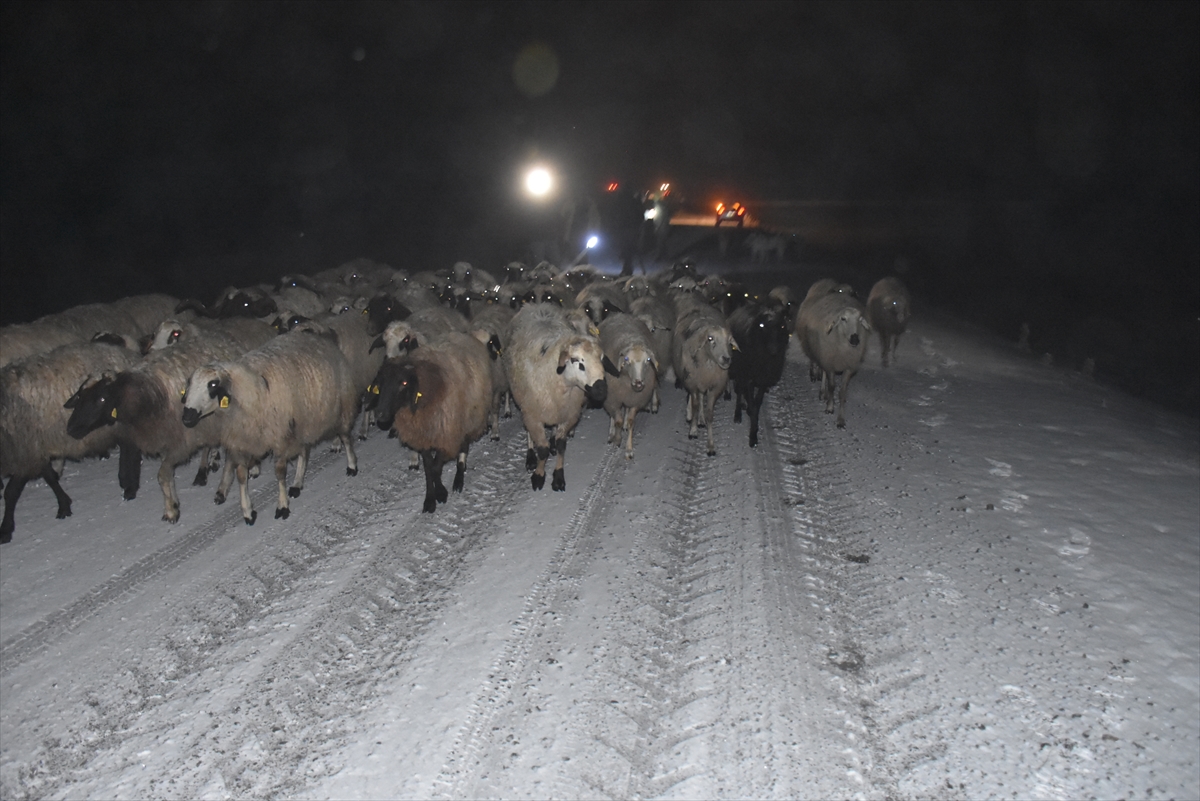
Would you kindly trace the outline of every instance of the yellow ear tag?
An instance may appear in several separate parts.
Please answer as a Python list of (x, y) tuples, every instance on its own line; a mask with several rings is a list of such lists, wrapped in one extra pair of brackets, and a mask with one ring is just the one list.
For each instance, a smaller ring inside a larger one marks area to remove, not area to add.
[(422, 393), (418, 391), (416, 394), (416, 398), (419, 399), (422, 397)]
[(368, 387), (368, 391), (376, 395), (380, 394), (380, 388), (376, 385), (372, 385)]
[(185, 398), (187, 390), (185, 386), (185, 388), (181, 389), (180, 394), (181, 398)]
[(111, 417), (114, 419), (118, 418), (117, 417), (117, 409), (113, 408), (111, 412)]
[(222, 396), (219, 403), (220, 408), (228, 408), (229, 404), (229, 400), (228, 396)]

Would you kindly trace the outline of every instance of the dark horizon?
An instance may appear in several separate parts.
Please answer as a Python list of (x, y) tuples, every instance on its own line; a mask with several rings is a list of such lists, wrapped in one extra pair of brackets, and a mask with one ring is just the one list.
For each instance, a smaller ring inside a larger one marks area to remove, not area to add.
[[(646, 187), (668, 179), (699, 202), (725, 192), (754, 201), (937, 202), (957, 211), (951, 232), (931, 229), (893, 248), (919, 251), (939, 274), (978, 271), (991, 281), (1028, 274), (1099, 282), (1117, 294), (1164, 289), (1174, 311), (1193, 314), (1200, 303), (1200, 65), (1196, 3), (1118, 4), (616, 4), (12, 3), (4, 5), (0, 83), (0, 239), (2, 322), (25, 320), (75, 304), (152, 291), (204, 296), (227, 284), (274, 280), (281, 273), (315, 271), (361, 255), (410, 269), (446, 266), (459, 258), (495, 267), (531, 236), (538, 222), (512, 188), (516, 169), (536, 156), (555, 163), (578, 195), (612, 179)], [(998, 220), (996, 208), (1020, 211)]]

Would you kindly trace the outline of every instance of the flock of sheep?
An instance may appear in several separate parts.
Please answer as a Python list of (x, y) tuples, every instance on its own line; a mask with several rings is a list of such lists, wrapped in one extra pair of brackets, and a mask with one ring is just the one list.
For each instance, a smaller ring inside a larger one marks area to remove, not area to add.
[[(457, 463), (452, 489), (462, 491), (469, 446), (488, 432), (498, 440), (500, 416), (518, 408), (527, 433), (526, 464), (534, 491), (545, 486), (547, 464), (553, 455), (552, 490), (564, 491), (566, 445), (586, 406), (603, 407), (610, 418), (609, 441), (634, 458), (634, 421), (642, 410), (659, 411), (659, 381), (672, 379), (688, 393), (685, 413), (691, 439), (706, 427), (708, 455), (715, 455), (713, 405), (732, 383), (736, 423), (748, 413), (750, 447), (757, 445), (762, 397), (781, 377), (789, 338), (796, 335), (831, 414), (839, 375), (837, 425), (843, 427), (847, 385), (863, 361), (870, 331), (879, 334), (884, 366), (907, 323), (911, 301), (901, 282), (889, 277), (875, 284), (864, 307), (848, 286), (826, 278), (814, 284), (802, 300), (787, 286), (755, 298), (740, 284), (700, 274), (686, 261), (658, 275), (611, 279), (586, 266), (567, 270), (511, 263), (497, 277), (460, 262), (448, 271), (411, 273), (360, 260), (311, 276), (284, 276), (277, 287), (228, 288), (212, 305), (155, 294), (81, 306), (28, 323), (0, 328), (0, 476), (6, 481), (0, 543), (12, 540), (15, 505), (29, 479), (42, 477), (56, 495), (60, 519), (71, 514), (71, 501), (58, 482), (65, 462), (119, 450), (118, 482), (127, 500), (137, 496), (143, 454), (157, 458), (166, 522), (181, 517), (174, 469), (201, 453), (194, 484), (205, 485), (209, 471), (222, 470), (215, 502), (222, 503), (237, 478), (244, 521), (257, 520), (246, 485), (264, 460), (272, 456), (278, 485), (277, 518), (289, 517), (289, 500), (300, 495), (311, 447), (335, 439), (346, 455), (348, 476), (357, 474), (354, 421), (388, 430), (413, 452), (411, 467), (425, 469), (425, 513), (449, 498), (441, 476), (446, 461)], [(292, 482), (287, 484), (288, 463), (295, 460)]]

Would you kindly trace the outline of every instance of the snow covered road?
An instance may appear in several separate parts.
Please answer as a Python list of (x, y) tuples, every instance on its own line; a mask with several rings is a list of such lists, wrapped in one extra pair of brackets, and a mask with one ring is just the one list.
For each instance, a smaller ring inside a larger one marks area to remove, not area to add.
[(0, 550), (0, 793), (4, 798), (445, 797), (1042, 798), (1200, 796), (1200, 446), (1196, 423), (1046, 366), (953, 322), (918, 319), (886, 372), (874, 351), (851, 387), (845, 431), (824, 414), (795, 346), (782, 384), (768, 395), (759, 447), (751, 451), (728, 403), (717, 404), (717, 458), (686, 437), (682, 391), (666, 388), (660, 414), (639, 416), (635, 461), (606, 444), (607, 418), (589, 411), (567, 449), (567, 492), (530, 491), (519, 420), (502, 421), (502, 440), (472, 447), (465, 490), (429, 516), (419, 513), (424, 487), (395, 442), (376, 431), (359, 449), (360, 475), (348, 479), (337, 454), (316, 454), (290, 520), (270, 520), (274, 482), (256, 481), (257, 526), (246, 528), (235, 505), (218, 506), (180, 470), (182, 522), (162, 524), (156, 485), (121, 503), (112, 461), (72, 465), (62, 483), (75, 500), (75, 517), (58, 522), (49, 492), (39, 483), (26, 488), (13, 543)]

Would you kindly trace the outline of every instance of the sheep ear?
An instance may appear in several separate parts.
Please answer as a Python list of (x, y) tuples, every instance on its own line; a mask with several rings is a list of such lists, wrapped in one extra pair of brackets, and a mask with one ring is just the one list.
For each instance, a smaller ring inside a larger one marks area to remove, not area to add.
[(828, 326), (826, 330), (826, 334), (828, 334), (832, 332), (834, 328), (837, 324), (837, 320)]
[(487, 340), (487, 347), (492, 360), (495, 360), (502, 355), (502, 344), (498, 336), (494, 334)]
[(556, 372), (561, 375), (564, 371), (569, 358), (569, 353), (565, 348), (560, 350)]
[(376, 348), (385, 348), (386, 346), (381, 334), (381, 336), (379, 336), (372, 342), (368, 352), (369, 353), (373, 352)]
[(615, 377), (619, 376), (620, 374), (619, 370), (613, 364), (606, 355), (602, 357), (602, 365), (606, 373)]
[(860, 321), (865, 331), (872, 331), (873, 329), (868, 320), (864, 317), (860, 317)]

